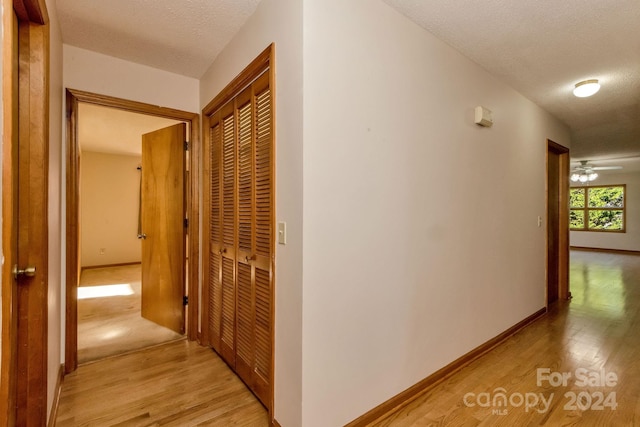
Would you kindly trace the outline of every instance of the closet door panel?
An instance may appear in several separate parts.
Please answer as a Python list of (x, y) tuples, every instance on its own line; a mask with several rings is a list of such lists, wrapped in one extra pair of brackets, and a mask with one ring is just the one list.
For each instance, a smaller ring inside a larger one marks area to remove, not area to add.
[(222, 246), (221, 235), (221, 205), (220, 200), (221, 184), (221, 127), (219, 114), (210, 119), (210, 136), (209, 167), (208, 171), (209, 181), (209, 196), (208, 200), (209, 210), (209, 237), (208, 242), (209, 258), (207, 267), (208, 271), (208, 337), (209, 343), (216, 351), (220, 351), (222, 309), (222, 287), (221, 250)]
[(238, 289), (237, 310), (237, 344), (236, 363), (237, 373), (253, 389), (253, 378), (255, 330), (255, 319), (253, 269), (251, 263), (253, 255), (254, 228), (253, 177), (253, 154), (254, 148), (253, 119), (252, 88), (250, 86), (236, 97), (236, 115), (238, 119), (238, 139), (237, 143), (238, 161), (237, 181), (238, 213), (238, 245), (237, 260), (238, 278), (237, 285)]
[(235, 366), (236, 308), (236, 287), (235, 283), (236, 277), (235, 265), (236, 251), (236, 172), (237, 168), (236, 149), (237, 130), (234, 109), (234, 103), (230, 102), (221, 109), (221, 165), (222, 169), (221, 232), (222, 248), (220, 249), (222, 270), (221, 279), (222, 296), (221, 301), (221, 337), (220, 354), (231, 366)]
[(254, 372), (253, 376), (254, 392), (268, 406), (271, 398), (272, 350), (272, 314), (273, 288), (272, 284), (273, 246), (273, 135), (273, 113), (271, 94), (269, 83), (269, 74), (265, 73), (253, 83), (255, 112), (254, 186), (254, 259), (253, 263), (254, 271), (255, 337)]

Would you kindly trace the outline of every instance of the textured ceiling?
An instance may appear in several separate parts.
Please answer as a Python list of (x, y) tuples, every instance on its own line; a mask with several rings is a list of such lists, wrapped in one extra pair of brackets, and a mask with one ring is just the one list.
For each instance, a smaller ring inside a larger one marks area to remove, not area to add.
[(81, 151), (89, 151), (127, 155), (141, 155), (141, 135), (150, 132), (179, 123), (178, 121), (105, 107), (97, 106), (91, 104), (79, 103), (78, 138)]
[[(383, 0), (566, 123), (572, 131), (572, 158), (597, 160), (636, 157), (640, 163), (640, 0), (569, 0), (559, 1), (465, 0), (447, 1), (425, 0)], [(192, 77), (200, 77), (221, 50), (253, 12), (260, 0), (56, 0), (64, 43)], [(578, 99), (571, 92), (575, 82), (594, 77), (601, 81), (602, 89), (594, 97)]]
[(57, 0), (57, 7), (64, 43), (183, 75), (198, 78), (205, 72), (219, 53), (252, 14), (260, 0)]
[[(575, 159), (600, 159), (640, 157), (640, 0), (565, 0), (561, 1), (465, 0), (447, 1), (425, 0), (383, 0), (387, 3), (477, 63), (567, 124), (572, 132), (571, 156)], [(577, 98), (572, 95), (573, 84), (589, 78), (598, 78), (602, 86), (600, 92), (589, 98)]]

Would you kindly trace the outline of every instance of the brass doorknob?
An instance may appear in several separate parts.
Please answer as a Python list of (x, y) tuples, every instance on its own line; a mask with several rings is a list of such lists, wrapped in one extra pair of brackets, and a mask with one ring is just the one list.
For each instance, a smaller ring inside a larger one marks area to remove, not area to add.
[(21, 276), (30, 277), (31, 277), (35, 276), (36, 272), (36, 267), (32, 266), (29, 266), (24, 269), (18, 269), (17, 265), (15, 265), (13, 269), (14, 278), (17, 279)]
[(138, 239), (142, 240), (146, 239), (147, 235), (143, 233), (142, 234), (138, 234)]

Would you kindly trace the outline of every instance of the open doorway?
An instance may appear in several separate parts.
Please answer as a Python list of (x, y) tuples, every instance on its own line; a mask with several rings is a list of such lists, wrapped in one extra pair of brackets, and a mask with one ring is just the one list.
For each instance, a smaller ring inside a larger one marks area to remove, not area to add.
[(142, 245), (149, 243), (141, 241), (142, 139), (144, 134), (185, 122), (81, 102), (78, 106), (78, 142), (80, 150), (80, 241), (79, 260), (81, 271), (78, 289), (78, 363), (83, 363), (183, 338), (182, 330), (173, 330), (144, 317), (142, 311)]
[[(67, 258), (65, 372), (73, 372), (79, 363), (180, 338), (185, 331), (191, 341), (197, 337), (197, 273), (197, 239), (188, 239), (189, 234), (197, 236), (198, 198), (197, 168), (197, 138), (198, 118), (197, 114), (67, 89)], [(163, 317), (168, 312), (179, 320), (169, 325)], [(140, 224), (148, 229), (141, 231)]]

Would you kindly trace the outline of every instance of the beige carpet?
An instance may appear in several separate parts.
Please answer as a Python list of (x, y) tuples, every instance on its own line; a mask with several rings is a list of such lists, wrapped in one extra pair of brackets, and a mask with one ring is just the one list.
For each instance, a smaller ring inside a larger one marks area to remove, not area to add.
[(141, 265), (124, 266), (100, 268), (83, 270), (78, 291), (78, 362), (83, 363), (126, 352), (182, 338), (180, 334), (158, 325), (141, 317)]

